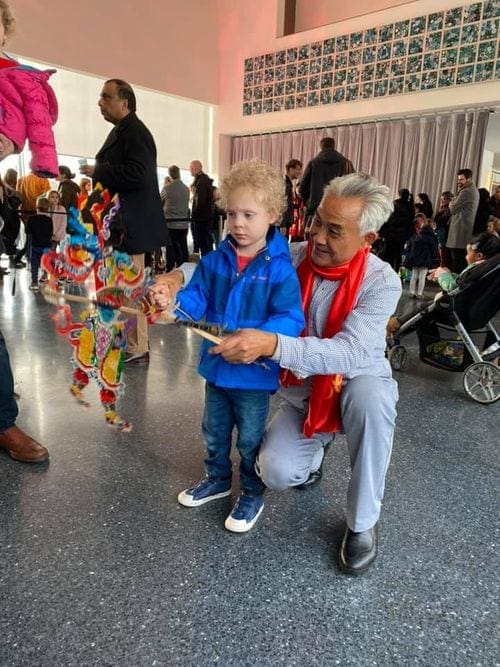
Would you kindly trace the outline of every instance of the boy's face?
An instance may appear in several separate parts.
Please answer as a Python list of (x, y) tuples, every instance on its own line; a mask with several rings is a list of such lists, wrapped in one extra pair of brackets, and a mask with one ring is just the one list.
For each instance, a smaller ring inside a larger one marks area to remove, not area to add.
[(270, 225), (276, 222), (277, 216), (269, 213), (260, 202), (250, 188), (240, 187), (231, 192), (227, 201), (227, 218), (230, 233), (238, 245), (240, 256), (254, 256), (266, 243), (266, 236)]

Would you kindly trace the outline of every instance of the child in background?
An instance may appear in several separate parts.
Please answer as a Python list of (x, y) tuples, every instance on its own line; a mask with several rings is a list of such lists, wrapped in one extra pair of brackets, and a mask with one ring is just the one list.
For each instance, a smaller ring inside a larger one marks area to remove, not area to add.
[(428, 219), (423, 219), (420, 224), (415, 233), (408, 243), (408, 250), (406, 258), (404, 262), (404, 266), (412, 270), (412, 274), (410, 282), (409, 290), (411, 298), (422, 298), (425, 286), (425, 282), (428, 270), (439, 265), (439, 256), (437, 236), (433, 230)]
[(53, 230), (52, 218), (49, 215), (49, 202), (47, 198), (43, 197), (39, 197), (36, 204), (36, 214), (29, 217), (26, 226), (26, 231), (31, 240), (31, 253), (30, 257), (32, 282), (31, 280), (30, 290), (35, 293), (39, 291), (38, 281), (38, 277), (41, 259), (44, 252), (50, 250), (52, 242)]
[(59, 242), (65, 239), (67, 224), (67, 218), (66, 209), (61, 205), (59, 191), (50, 190), (47, 196), (49, 203), (49, 213), (52, 220), (53, 227), (52, 244), (52, 248), (56, 249)]
[[(188, 285), (177, 294), (177, 314), (181, 319), (205, 320), (229, 330), (252, 327), (266, 331), (297, 336), (304, 328), (299, 282), (291, 263), (287, 242), (276, 225), (285, 208), (285, 188), (283, 178), (278, 171), (260, 162), (236, 164), (223, 180), (220, 189), (222, 208), (227, 211), (228, 235), (215, 250), (203, 257)], [(206, 381), (205, 406), (202, 427), (207, 453), (205, 460), (206, 477), (178, 495), (178, 502), (187, 507), (196, 507), (231, 494), (232, 465), (230, 455), (233, 429), (237, 429), (236, 446), (240, 455), (240, 495), (224, 525), (232, 532), (245, 532), (251, 529), (263, 510), (264, 486), (254, 467), (267, 420), (270, 394), (278, 389), (279, 367), (273, 362), (242, 364), (230, 364), (219, 355), (210, 355), (211, 342), (203, 341), (200, 354), (199, 371)], [(180, 286), (187, 264), (169, 275), (178, 275)], [(157, 285), (167, 284), (167, 275), (157, 277)]]

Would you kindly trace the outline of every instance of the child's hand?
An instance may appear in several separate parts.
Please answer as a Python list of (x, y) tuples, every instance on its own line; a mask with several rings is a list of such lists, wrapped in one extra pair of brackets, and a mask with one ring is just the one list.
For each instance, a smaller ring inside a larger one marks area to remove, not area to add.
[(152, 303), (159, 309), (164, 310), (172, 307), (174, 303), (176, 295), (183, 285), (184, 277), (181, 271), (175, 270), (157, 277), (154, 283), (149, 290), (149, 297)]
[(451, 272), (445, 267), (439, 267), (429, 272), (428, 277), (431, 280), (435, 281), (442, 275)]
[(0, 161), (14, 153), (15, 148), (14, 144), (10, 139), (0, 132)]

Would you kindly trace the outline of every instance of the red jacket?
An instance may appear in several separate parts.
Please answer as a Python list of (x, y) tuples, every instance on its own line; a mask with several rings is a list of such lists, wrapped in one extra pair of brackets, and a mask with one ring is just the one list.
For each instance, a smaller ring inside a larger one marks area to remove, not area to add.
[(22, 152), (27, 138), (32, 155), (30, 166), (33, 172), (42, 177), (56, 177), (58, 173), (58, 163), (52, 127), (57, 120), (58, 110), (57, 102), (54, 92), (47, 82), (49, 78), (55, 70), (40, 71), (33, 68), (21, 65), (10, 59), (0, 58), (0, 131), (15, 143), (15, 152)]

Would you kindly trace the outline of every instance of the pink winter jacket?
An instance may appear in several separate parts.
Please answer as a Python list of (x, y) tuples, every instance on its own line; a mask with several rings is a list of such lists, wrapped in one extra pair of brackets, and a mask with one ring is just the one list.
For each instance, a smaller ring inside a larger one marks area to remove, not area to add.
[(4, 58), (0, 58), (0, 131), (15, 144), (15, 152), (22, 152), (27, 138), (32, 153), (31, 170), (40, 177), (56, 177), (58, 173), (58, 163), (52, 126), (56, 122), (58, 113), (57, 101), (53, 90), (47, 82), (54, 70), (41, 71), (22, 65), (9, 66)]

